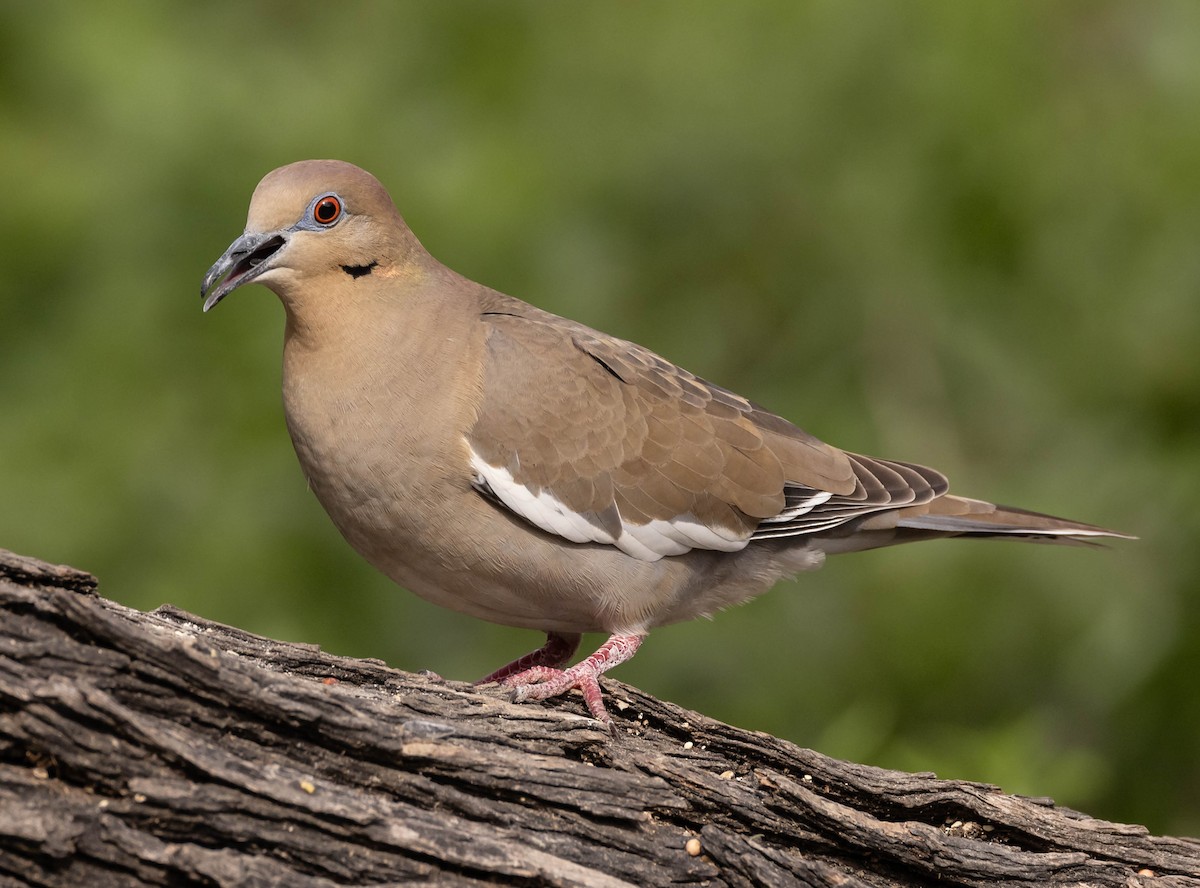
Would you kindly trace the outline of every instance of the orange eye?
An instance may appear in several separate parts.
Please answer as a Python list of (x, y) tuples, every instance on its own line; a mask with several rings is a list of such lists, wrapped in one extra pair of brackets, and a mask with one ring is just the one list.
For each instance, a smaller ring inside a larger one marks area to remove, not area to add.
[(312, 211), (313, 219), (318, 223), (324, 225), (331, 225), (339, 219), (342, 213), (342, 206), (340, 200), (335, 196), (331, 195), (323, 198), (316, 203)]

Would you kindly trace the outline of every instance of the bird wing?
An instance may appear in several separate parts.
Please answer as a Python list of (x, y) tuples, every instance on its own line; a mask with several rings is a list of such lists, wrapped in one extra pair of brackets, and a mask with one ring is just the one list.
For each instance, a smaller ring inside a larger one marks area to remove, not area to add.
[(932, 470), (858, 456), (838, 450), (740, 396), (697, 377), (648, 350), (499, 295), (481, 316), (487, 328), (482, 402), (468, 437), (476, 489), (538, 528), (575, 542), (615, 545), (630, 555), (650, 561), (698, 548), (737, 552), (753, 540), (818, 533), (870, 512), (927, 502), (946, 490), (945, 478)]

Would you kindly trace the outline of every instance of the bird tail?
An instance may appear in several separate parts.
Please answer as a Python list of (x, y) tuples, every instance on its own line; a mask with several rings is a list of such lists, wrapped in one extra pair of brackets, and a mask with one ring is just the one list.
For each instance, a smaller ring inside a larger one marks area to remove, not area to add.
[(930, 536), (960, 536), (978, 538), (1002, 538), (1059, 543), (1094, 544), (1095, 539), (1104, 537), (1130, 539), (1137, 538), (1117, 531), (1035, 512), (947, 494), (922, 505), (899, 509), (894, 515), (898, 542), (910, 536), (903, 531), (916, 532), (910, 538), (926, 538)]

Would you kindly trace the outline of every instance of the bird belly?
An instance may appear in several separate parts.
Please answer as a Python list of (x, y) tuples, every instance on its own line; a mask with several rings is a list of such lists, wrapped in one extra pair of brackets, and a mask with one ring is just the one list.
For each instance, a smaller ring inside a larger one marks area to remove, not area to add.
[[(469, 471), (453, 472), (456, 456), (452, 443), (437, 447), (426, 441), (403, 441), (394, 431), (381, 434), (369, 424), (347, 423), (344, 412), (340, 421), (315, 428), (289, 420), (293, 443), (310, 487), (345, 539), (371, 564), (400, 585), (432, 603), (499, 624), (559, 632), (613, 631), (632, 628), (647, 618), (629, 591), (663, 584), (662, 569), (630, 559), (611, 547), (593, 547), (582, 568), (574, 544), (543, 534), (484, 500), (469, 484)], [(355, 447), (344, 447), (346, 435), (354, 436)]]

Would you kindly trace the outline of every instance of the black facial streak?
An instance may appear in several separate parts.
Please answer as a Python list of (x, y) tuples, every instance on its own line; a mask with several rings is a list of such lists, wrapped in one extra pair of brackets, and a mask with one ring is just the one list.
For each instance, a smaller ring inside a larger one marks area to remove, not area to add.
[(372, 261), (368, 264), (355, 266), (349, 265), (342, 265), (341, 267), (347, 274), (356, 279), (363, 276), (370, 274), (377, 265), (377, 261)]

